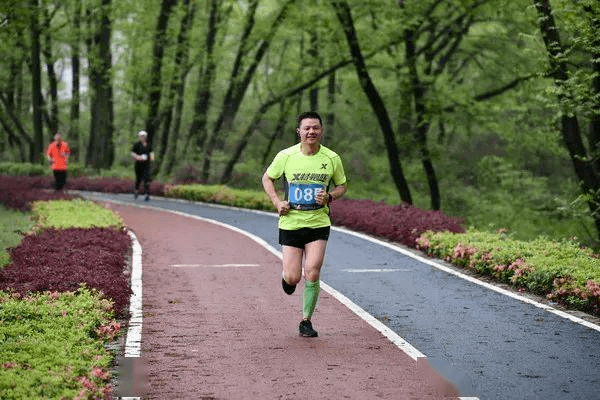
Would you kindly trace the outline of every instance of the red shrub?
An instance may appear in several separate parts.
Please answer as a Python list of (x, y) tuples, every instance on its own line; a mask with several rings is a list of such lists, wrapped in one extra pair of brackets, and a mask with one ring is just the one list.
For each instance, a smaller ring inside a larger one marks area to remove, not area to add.
[(405, 204), (393, 206), (380, 202), (374, 202), (370, 200), (355, 200), (341, 199), (331, 204), (331, 219), (334, 224), (344, 226), (350, 229), (383, 237), (393, 241), (399, 242), (410, 247), (416, 247), (415, 240), (424, 232), (429, 230), (436, 231), (465, 232), (461, 219), (444, 215), (441, 211), (427, 211)]
[(0, 201), (6, 208), (22, 211), (29, 211), (31, 208), (31, 202), (39, 200), (68, 199), (78, 198), (80, 196), (66, 194), (65, 192), (51, 189), (52, 181), (50, 177), (32, 177), (26, 176), (20, 177), (0, 176), (0, 186), (2, 189), (0, 192)]
[(131, 292), (128, 278), (124, 273), (126, 262), (130, 247), (130, 239), (126, 232), (102, 228), (83, 229), (73, 228), (74, 229), (57, 230), (51, 229), (36, 235), (26, 236), (18, 246), (9, 250), (12, 262), (6, 267), (0, 270), (0, 290), (16, 292), (23, 295), (29, 292), (58, 291), (76, 291), (82, 283), (102, 291), (106, 297), (114, 301), (115, 316), (125, 316)]

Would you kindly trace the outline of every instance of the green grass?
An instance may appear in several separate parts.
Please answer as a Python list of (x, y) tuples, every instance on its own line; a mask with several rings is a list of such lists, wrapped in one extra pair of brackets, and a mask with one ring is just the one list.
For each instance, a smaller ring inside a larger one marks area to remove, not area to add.
[[(115, 356), (105, 346), (120, 330), (120, 325), (112, 319), (112, 304), (98, 293), (83, 286), (75, 293), (37, 293), (24, 298), (0, 291), (0, 399), (23, 399), (110, 398), (110, 393), (108, 369)], [(123, 224), (119, 216), (111, 211), (93, 202), (80, 200), (69, 201), (58, 200), (45, 202), (36, 202), (32, 213), (11, 212), (0, 206), (0, 258), (6, 266), (9, 260), (6, 248), (18, 245), (22, 238), (20, 231), (31, 231), (36, 219), (38, 227), (112, 227), (121, 228)]]
[(108, 378), (107, 370), (113, 357), (104, 347), (104, 341), (109, 338), (99, 336), (103, 330), (99, 327), (110, 325), (107, 301), (100, 298), (99, 294), (82, 287), (77, 293), (51, 293), (37, 294), (21, 299), (0, 291), (0, 357), (2, 361), (0, 379), (0, 399), (31, 399), (35, 398), (54, 399), (76, 398), (80, 393), (84, 393), (86, 398), (98, 398), (108, 390), (106, 386)]
[(33, 213), (37, 216), (38, 224), (43, 228), (54, 228), (58, 229), (67, 228), (111, 227), (120, 230), (123, 226), (123, 221), (116, 213), (94, 202), (85, 200), (76, 199), (74, 200), (65, 200), (43, 201), (34, 202), (32, 208)]
[(22, 239), (24, 233), (31, 231), (34, 223), (31, 217), (31, 214), (17, 211), (7, 210), (4, 206), (0, 205), (0, 267), (3, 267), (10, 262), (10, 257), (7, 251), (7, 249), (18, 245)]

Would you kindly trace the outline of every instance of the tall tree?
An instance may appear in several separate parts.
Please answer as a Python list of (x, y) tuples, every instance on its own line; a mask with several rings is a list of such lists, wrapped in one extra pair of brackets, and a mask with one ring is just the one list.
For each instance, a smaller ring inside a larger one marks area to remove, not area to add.
[(80, 155), (80, 134), (79, 130), (80, 112), (80, 103), (81, 99), (80, 90), (80, 68), (81, 62), (80, 58), (81, 34), (81, 29), (82, 7), (81, 0), (73, 0), (72, 5), (73, 5), (71, 21), (73, 25), (70, 43), (71, 53), (71, 94), (69, 119), (68, 128), (68, 136), (70, 145), (74, 159), (79, 159)]
[(48, 7), (43, 7), (43, 38), (44, 38), (42, 50), (46, 63), (46, 72), (48, 79), (48, 84), (49, 100), (45, 103), (49, 103), (49, 107), (45, 107), (45, 112), (47, 115), (47, 122), (49, 131), (51, 136), (58, 131), (59, 121), (58, 94), (58, 80), (54, 64), (55, 63), (53, 51), (52, 24), (52, 19), (57, 9), (50, 10)]
[(94, 10), (87, 8), (88, 21), (91, 29), (91, 34), (88, 39), (88, 51), (90, 102), (90, 133), (86, 157), (86, 165), (96, 169), (111, 168), (114, 158), (113, 124), (114, 114), (113, 106), (112, 69), (112, 60), (110, 44), (111, 40), (111, 25), (110, 14), (112, 5), (110, 0), (101, 0), (98, 8)]
[[(269, 27), (258, 41), (258, 45), (253, 48), (250, 36), (255, 26), (255, 16), (258, 0), (251, 0), (245, 23), (230, 77), (229, 86), (226, 92), (220, 112), (206, 144), (202, 172), (202, 180), (206, 182), (209, 178), (212, 153), (222, 135), (224, 128), (229, 128), (235, 118), (249, 86), (257, 69), (273, 40), (277, 31), (285, 19), (288, 9), (297, 0), (286, 0)], [(244, 64), (245, 60), (248, 64)]]
[(154, 136), (160, 124), (159, 117), (160, 117), (159, 108), (162, 89), (162, 72), (163, 58), (168, 35), (167, 34), (167, 29), (170, 17), (173, 7), (177, 2), (177, 0), (162, 0), (155, 31), (153, 48), (151, 73), (149, 92), (149, 99), (148, 112), (145, 125), (145, 129), (148, 133), (148, 140), (151, 145), (153, 142)]
[(30, 10), (30, 29), (31, 47), (30, 52), (31, 56), (32, 92), (33, 126), (34, 135), (33, 146), (30, 150), (30, 154), (29, 158), (31, 162), (41, 162), (43, 151), (45, 147), (43, 129), (43, 105), (41, 67), (41, 50), (40, 37), (39, 6), (38, 0), (29, 0)]
[(158, 155), (161, 162), (160, 169), (163, 173), (168, 174), (172, 172), (176, 159), (177, 151), (177, 147), (180, 137), (180, 128), (182, 115), (182, 111), (184, 103), (185, 81), (189, 71), (188, 61), (189, 57), (189, 32), (193, 22), (196, 10), (196, 2), (192, 0), (183, 0), (184, 14), (180, 22), (180, 30), (178, 35), (174, 62), (175, 66), (172, 80), (168, 91), (162, 119), (163, 123), (161, 142)]
[(195, 149), (200, 151), (204, 144), (207, 134), (208, 111), (212, 97), (212, 93), (211, 86), (213, 82), (217, 64), (215, 58), (215, 46), (218, 30), (218, 26), (220, 18), (220, 2), (217, 0), (211, 0), (209, 12), (208, 24), (206, 32), (203, 56), (203, 62), (199, 69), (199, 80), (194, 103), (194, 112), (192, 122), (189, 131), (186, 148), (189, 152), (191, 141), (194, 140)]
[(392, 126), (391, 121), (383, 100), (371, 78), (363, 56), (355, 29), (350, 7), (346, 1), (337, 1), (333, 0), (331, 3), (335, 10), (338, 19), (344, 32), (350, 51), (359, 82), (372, 107), (373, 111), (376, 115), (385, 141), (389, 165), (394, 183), (402, 201), (412, 205), (412, 197), (402, 167), (394, 131)]
[[(562, 112), (560, 117), (562, 138), (571, 158), (577, 177), (581, 180), (582, 191), (586, 195), (588, 206), (595, 223), (597, 233), (600, 237), (600, 158), (590, 154), (586, 148), (581, 132), (574, 101), (568, 96), (569, 90), (568, 85), (569, 77), (567, 53), (561, 41), (558, 28), (555, 21), (551, 5), (549, 0), (535, 0), (534, 4), (539, 16), (538, 20), (541, 33), (549, 58), (549, 70), (548, 75), (553, 79), (556, 86), (562, 89), (558, 95)], [(590, 146), (595, 153), (600, 145), (600, 138), (592, 136)]]

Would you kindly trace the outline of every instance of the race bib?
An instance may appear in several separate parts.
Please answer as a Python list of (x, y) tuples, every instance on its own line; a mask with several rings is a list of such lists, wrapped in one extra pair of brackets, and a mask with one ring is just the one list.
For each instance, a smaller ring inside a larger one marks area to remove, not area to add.
[(323, 185), (319, 184), (295, 183), (291, 183), (289, 186), (288, 198), (291, 208), (299, 210), (312, 210), (323, 207), (323, 205), (316, 203), (316, 195), (321, 191), (325, 190)]

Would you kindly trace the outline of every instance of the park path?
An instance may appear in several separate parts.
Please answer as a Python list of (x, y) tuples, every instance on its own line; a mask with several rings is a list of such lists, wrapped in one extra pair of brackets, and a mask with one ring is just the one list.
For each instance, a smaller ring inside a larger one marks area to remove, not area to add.
[(285, 295), (280, 286), (281, 263), (279, 258), (246, 235), (206, 221), (160, 210), (106, 202), (106, 206), (120, 214), (128, 228), (135, 233), (142, 248), (143, 278), (143, 322), (140, 359), (121, 359), (121, 375), (115, 394), (121, 397), (139, 397), (143, 399), (440, 399), (458, 398), (458, 392), (453, 385), (433, 371), (426, 360), (415, 361), (375, 329), (332, 296), (323, 291), (313, 321), (319, 338), (300, 338), (297, 331), (300, 318), (301, 285), (292, 296)]

